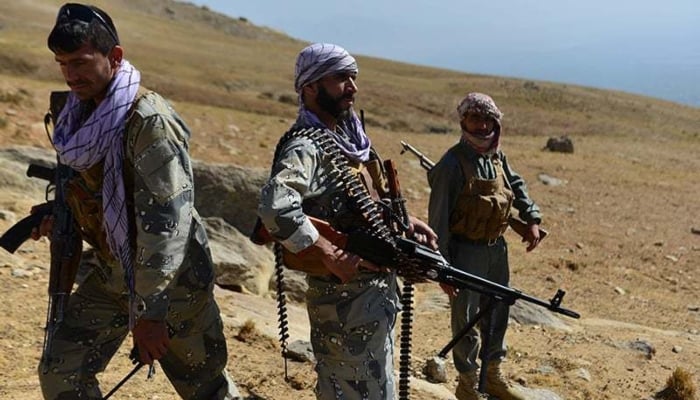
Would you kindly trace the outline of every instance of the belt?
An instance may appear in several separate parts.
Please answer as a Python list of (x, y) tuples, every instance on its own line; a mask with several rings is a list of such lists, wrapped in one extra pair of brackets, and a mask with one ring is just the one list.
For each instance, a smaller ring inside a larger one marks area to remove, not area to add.
[(465, 236), (461, 235), (456, 235), (452, 236), (460, 243), (464, 243), (472, 245), (493, 246), (499, 243), (503, 236), (498, 237), (493, 239), (470, 239)]

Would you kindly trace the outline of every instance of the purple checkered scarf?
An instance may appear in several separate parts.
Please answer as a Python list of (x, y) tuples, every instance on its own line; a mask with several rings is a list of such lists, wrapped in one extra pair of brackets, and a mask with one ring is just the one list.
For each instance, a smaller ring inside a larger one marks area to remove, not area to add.
[[(324, 77), (331, 74), (348, 71), (356, 73), (359, 71), (355, 59), (343, 48), (334, 44), (316, 43), (305, 48), (299, 53), (295, 67), (295, 89), (299, 95), (299, 113), (297, 125), (315, 127), (327, 130), (328, 128), (314, 113), (306, 109), (301, 98), (301, 92), (303, 87)], [(328, 130), (340, 148), (349, 158), (358, 161), (368, 161), (371, 143), (362, 126), (361, 122), (354, 110), (350, 110), (350, 115), (344, 120), (338, 122), (338, 127), (343, 133)]]
[(135, 100), (140, 82), (140, 72), (127, 61), (122, 59), (120, 67), (110, 83), (105, 97), (85, 122), (81, 123), (81, 102), (74, 93), (70, 94), (67, 102), (58, 119), (53, 135), (53, 143), (61, 162), (78, 171), (84, 171), (104, 160), (104, 176), (102, 190), (103, 222), (110, 251), (123, 267), (130, 296), (133, 302), (135, 292), (134, 273), (134, 259), (133, 250), (129, 244), (129, 223), (127, 218), (126, 195), (123, 177), (125, 123), (127, 114)]

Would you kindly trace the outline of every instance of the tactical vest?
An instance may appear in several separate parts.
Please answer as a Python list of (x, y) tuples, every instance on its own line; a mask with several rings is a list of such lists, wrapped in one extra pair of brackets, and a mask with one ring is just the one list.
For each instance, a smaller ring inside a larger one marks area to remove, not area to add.
[(498, 152), (490, 157), (496, 172), (496, 179), (482, 179), (477, 176), (474, 163), (469, 160), (461, 144), (457, 144), (449, 150), (458, 158), (465, 179), (465, 183), (462, 191), (459, 195), (454, 209), (450, 216), (449, 226), (451, 233), (473, 241), (493, 241), (502, 235), (508, 227), (508, 220), (514, 196), (506, 177)]

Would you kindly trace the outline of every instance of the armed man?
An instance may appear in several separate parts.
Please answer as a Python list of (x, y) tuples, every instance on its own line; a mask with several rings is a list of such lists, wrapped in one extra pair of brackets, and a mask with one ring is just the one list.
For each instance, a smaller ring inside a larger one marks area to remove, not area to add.
[[(375, 203), (386, 190), (379, 161), (358, 117), (352, 108), (358, 88), (356, 83), (358, 68), (356, 61), (347, 51), (337, 45), (317, 43), (304, 48), (297, 57), (294, 85), (300, 100), (299, 114), (295, 123), (278, 144), (269, 180), (262, 190), (258, 212), (264, 225), (285, 253), (284, 261), (288, 267), (305, 270), (308, 274), (307, 304), (311, 329), (311, 342), (317, 362), (316, 397), (321, 400), (344, 399), (394, 400), (396, 395), (393, 366), (393, 331), (398, 305), (396, 274), (338, 246), (322, 235), (309, 217), (329, 222), (331, 226), (342, 233), (364, 228), (374, 231), (382, 229), (381, 210)], [(410, 217), (410, 230), (418, 234), (416, 238), (424, 243), (435, 243), (435, 235), (426, 224)], [(311, 268), (311, 260), (316, 260), (317, 268)], [(301, 261), (298, 266), (291, 262), (295, 258)]]
[[(101, 9), (88, 5), (69, 3), (60, 8), (55, 25), (48, 38), (48, 44), (70, 90), (65, 106), (58, 116), (52, 139), (60, 166), (75, 171), (74, 177), (56, 191), (62, 193), (75, 225), (78, 244), (84, 240), (92, 246), (97, 256), (86, 277), (69, 297), (60, 318), (49, 318), (50, 326), (39, 369), (39, 378), (44, 399), (103, 399), (95, 374), (103, 371), (131, 330), (138, 361), (151, 365), (157, 360), (180, 396), (185, 399), (239, 399), (238, 391), (225, 370), (227, 355), (223, 326), (213, 294), (213, 265), (204, 227), (194, 207), (192, 169), (188, 152), (189, 129), (169, 104), (159, 95), (140, 86), (140, 72), (126, 60), (112, 18)], [(59, 218), (46, 217), (32, 234), (34, 239), (44, 236), (54, 237), (52, 230), (64, 229), (53, 224)], [(52, 270), (57, 249), (52, 238)]]
[[(502, 113), (490, 96), (480, 93), (469, 93), (457, 107), (462, 134), (460, 141), (446, 152), (442, 159), (427, 173), (431, 189), (429, 208), (429, 225), (437, 232), (440, 252), (456, 268), (504, 286), (509, 284), (509, 270), (507, 246), (503, 234), (507, 228), (512, 206), (519, 210), (519, 216), (527, 225), (523, 230), (523, 242), (527, 242), (527, 251), (533, 250), (541, 241), (539, 225), (541, 221), (540, 208), (529, 198), (524, 180), (512, 170), (500, 146)], [(487, 364), (485, 392), (502, 400), (524, 400), (523, 394), (506, 380), (500, 365), (506, 354), (505, 337), (508, 321), (509, 305), (499, 301), (494, 303), (492, 298), (477, 291), (464, 289), (457, 291), (443, 284), (443, 289), (451, 295), (451, 321), (453, 334), (458, 336), (481, 309), (492, 309), (480, 322), (478, 332), (473, 326), (454, 348), (453, 356), (459, 379), (456, 394), (458, 400), (486, 399), (484, 395), (477, 391), (477, 357), (480, 337), (482, 341), (481, 360)]]

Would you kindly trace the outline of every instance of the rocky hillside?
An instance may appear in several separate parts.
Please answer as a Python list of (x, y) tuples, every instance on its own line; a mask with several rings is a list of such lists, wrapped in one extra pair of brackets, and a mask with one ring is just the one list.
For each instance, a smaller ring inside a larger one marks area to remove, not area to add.
[[(492, 94), (505, 113), (503, 147), (514, 167), (528, 182), (531, 194), (544, 211), (544, 226), (551, 234), (534, 253), (526, 254), (516, 235), (508, 232), (513, 286), (546, 300), (559, 288), (567, 290), (564, 305), (583, 314), (580, 320), (560, 318), (553, 323), (514, 318), (508, 336), (510, 361), (506, 371), (536, 398), (587, 399), (649, 399), (666, 386), (669, 378), (681, 394), (674, 398), (689, 400), (698, 381), (700, 353), (700, 313), (698, 265), (700, 260), (700, 174), (700, 109), (628, 94), (574, 86), (467, 74), (360, 56), (360, 100), (374, 144), (383, 157), (396, 159), (410, 212), (425, 218), (428, 192), (424, 171), (410, 155), (399, 155), (399, 140), (406, 140), (435, 160), (458, 138), (452, 109), (466, 91), (477, 90)], [(291, 362), (289, 381), (285, 381), (275, 337), (277, 316), (270, 285), (271, 257), (265, 250), (251, 248), (245, 237), (253, 214), (255, 189), (266, 174), (277, 139), (295, 117), (296, 104), (291, 82), (295, 53), (305, 44), (244, 19), (226, 17), (195, 6), (167, 1), (117, 0), (96, 2), (114, 15), (129, 59), (143, 72), (145, 84), (166, 94), (194, 131), (190, 149), (198, 162), (198, 206), (207, 220), (216, 249), (220, 287), (217, 294), (226, 323), (230, 370), (249, 399), (312, 399), (313, 373), (311, 362)], [(50, 147), (41, 122), (50, 90), (65, 89), (44, 41), (59, 3), (27, 0), (0, 3), (0, 138), (0, 231), (4, 231), (44, 198), (43, 183), (23, 177), (27, 161), (48, 156)], [(39, 398), (35, 370), (41, 348), (46, 300), (47, 244), (43, 241), (27, 243), (16, 255), (0, 250), (0, 286), (5, 294), (5, 312), (0, 319), (0, 398)], [(455, 373), (448, 358), (446, 383), (429, 382), (422, 368), (448, 341), (449, 324), (446, 298), (434, 284), (423, 284), (417, 290), (413, 362), (413, 399), (446, 399), (455, 386)], [(151, 382), (138, 375), (114, 398), (175, 399), (162, 373)], [(127, 342), (101, 379), (108, 389), (129, 371)], [(308, 340), (304, 306), (299, 295), (290, 307), (293, 340)], [(566, 134), (573, 141), (574, 153), (542, 151), (548, 139)], [(246, 282), (232, 279), (244, 275)]]

